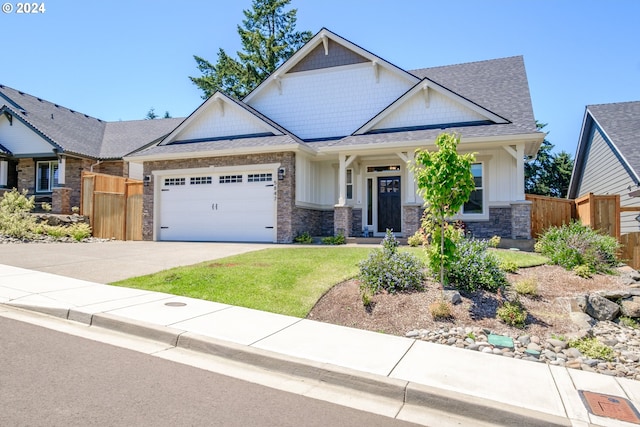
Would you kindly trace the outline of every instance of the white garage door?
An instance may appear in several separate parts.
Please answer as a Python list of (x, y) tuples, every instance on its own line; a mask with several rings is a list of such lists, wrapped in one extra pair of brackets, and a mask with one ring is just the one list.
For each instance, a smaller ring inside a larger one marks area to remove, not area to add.
[(272, 173), (257, 172), (253, 173), (246, 173), (163, 176), (160, 181), (159, 240), (196, 241), (226, 241), (275, 242), (275, 187)]

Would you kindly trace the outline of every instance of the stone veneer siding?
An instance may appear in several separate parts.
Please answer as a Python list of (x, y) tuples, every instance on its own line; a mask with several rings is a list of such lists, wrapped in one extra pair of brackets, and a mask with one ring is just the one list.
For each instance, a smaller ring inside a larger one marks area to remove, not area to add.
[[(71, 157), (65, 157), (65, 180), (64, 187), (70, 189), (69, 199), (68, 202), (71, 207), (76, 206), (80, 207), (81, 187), (81, 179), (82, 171), (90, 171), (93, 165), (93, 172), (102, 173), (119, 176), (124, 176), (124, 173), (128, 171), (124, 161), (109, 161), (99, 163), (95, 160)], [(18, 172), (17, 184), (18, 190), (27, 189), (30, 194), (35, 194), (36, 166), (37, 159), (27, 158), (19, 160), (17, 168)], [(50, 195), (55, 198), (54, 193), (40, 193), (44, 195)], [(54, 199), (52, 203), (58, 203)], [(45, 160), (54, 160), (52, 159), (42, 159)]]
[[(171, 160), (144, 162), (144, 175), (151, 175), (152, 171), (179, 169), (203, 168), (211, 166), (236, 166), (275, 163), (280, 163), (280, 167), (286, 168), (287, 172), (283, 180), (277, 180), (277, 211), (276, 215), (277, 229), (277, 243), (291, 243), (294, 237), (294, 223), (300, 220), (294, 221), (295, 187), (295, 153), (291, 152), (283, 153), (256, 154), (236, 156), (228, 156)], [(143, 240), (153, 240), (154, 185), (153, 180), (144, 188), (143, 199)]]
[(292, 225), (292, 229), (294, 238), (305, 232), (309, 233), (312, 236), (329, 236), (333, 235), (334, 229), (334, 214), (333, 210), (324, 210), (308, 208), (295, 207)]
[(423, 206), (419, 205), (403, 205), (402, 210), (402, 229), (404, 237), (409, 237), (413, 235), (420, 228), (421, 224), (422, 215), (424, 210)]
[(531, 239), (531, 207), (532, 203), (528, 201), (512, 203), (511, 216), (512, 230), (512, 234), (511, 238), (516, 239)]
[(344, 235), (346, 237), (350, 237), (350, 232), (353, 228), (353, 208), (350, 206), (334, 206), (334, 235), (336, 236), (340, 234)]
[(494, 236), (499, 236), (505, 238), (511, 238), (512, 234), (511, 215), (511, 207), (491, 207), (489, 210), (489, 220), (473, 222), (469, 221), (464, 221), (467, 230), (473, 237), (480, 238), (490, 238)]

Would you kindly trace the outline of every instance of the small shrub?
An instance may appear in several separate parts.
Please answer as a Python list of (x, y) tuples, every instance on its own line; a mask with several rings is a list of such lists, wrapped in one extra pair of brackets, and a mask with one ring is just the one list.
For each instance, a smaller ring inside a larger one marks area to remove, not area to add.
[(434, 302), (429, 305), (429, 310), (432, 316), (436, 320), (444, 320), (453, 318), (452, 311), (453, 311), (451, 303), (443, 299), (439, 299), (438, 301)]
[(536, 296), (538, 295), (538, 287), (537, 283), (535, 279), (530, 278), (515, 282), (514, 289), (519, 295)]
[(391, 231), (387, 229), (387, 233), (382, 242), (382, 249), (375, 249), (370, 253), (368, 258), (359, 264), (360, 272), (359, 276), (361, 293), (363, 294), (363, 303), (366, 294), (373, 295), (383, 290), (393, 293), (400, 291), (419, 290), (423, 289), (423, 283), (424, 277), (423, 266), (419, 259), (409, 252), (398, 252), (398, 243)]
[(574, 267), (572, 271), (578, 276), (583, 278), (588, 279), (592, 278), (593, 274), (592, 269), (587, 265), (579, 265)]
[(52, 205), (46, 202), (42, 202), (41, 205), (41, 209), (46, 212), (50, 212), (52, 209)]
[(75, 223), (67, 228), (67, 232), (73, 239), (77, 241), (81, 241), (91, 236), (92, 233), (91, 228), (88, 224), (84, 223)]
[(322, 238), (322, 243), (326, 245), (339, 245), (346, 244), (346, 240), (345, 236), (341, 233), (337, 234), (339, 235), (334, 236), (330, 236)]
[(500, 244), (501, 240), (501, 237), (496, 235), (489, 239), (489, 246), (493, 248), (497, 248)]
[(0, 234), (18, 238), (24, 238), (31, 235), (36, 225), (36, 219), (28, 213), (35, 207), (35, 197), (27, 197), (27, 191), (19, 192), (15, 188), (9, 192), (5, 192), (0, 202)]
[(501, 287), (506, 286), (507, 282), (505, 273), (500, 267), (500, 262), (496, 256), (487, 250), (488, 242), (474, 239), (461, 239), (456, 246), (455, 258), (446, 273), (447, 282), (455, 285), (458, 289), (469, 292), (473, 292), (479, 289), (483, 289), (493, 292), (497, 291)]
[(500, 268), (504, 271), (508, 273), (516, 273), (518, 269), (518, 265), (515, 262), (511, 261), (504, 261), (500, 262)]
[(561, 227), (551, 227), (541, 236), (535, 246), (535, 250), (548, 257), (551, 263), (561, 266), (568, 270), (573, 269), (578, 266), (585, 265), (594, 273), (610, 273), (612, 268), (617, 265), (616, 255), (620, 246), (614, 237), (604, 235), (575, 221)]
[(409, 246), (414, 247), (422, 246), (426, 244), (427, 244), (428, 240), (427, 236), (424, 231), (423, 229), (419, 229), (411, 236), (407, 239), (407, 242)]
[(612, 361), (614, 357), (614, 353), (613, 349), (600, 342), (594, 337), (585, 337), (577, 340), (572, 340), (569, 342), (569, 346), (577, 349), (585, 356), (592, 359), (597, 359), (607, 361)]
[(524, 309), (519, 301), (506, 301), (502, 306), (498, 308), (496, 313), (499, 318), (507, 324), (516, 327), (523, 328), (525, 324), (527, 313)]
[(311, 244), (313, 243), (313, 239), (309, 233), (305, 231), (293, 239), (295, 243), (304, 244)]
[(638, 329), (640, 326), (636, 320), (630, 317), (626, 316), (623, 316), (619, 317), (618, 322), (620, 325), (628, 327), (634, 329)]
[(67, 228), (62, 226), (57, 226), (43, 225), (42, 229), (45, 235), (46, 234), (54, 238), (58, 239), (67, 236)]
[(78, 214), (80, 212), (80, 208), (77, 206), (73, 206), (71, 209), (72, 213), (74, 214)]

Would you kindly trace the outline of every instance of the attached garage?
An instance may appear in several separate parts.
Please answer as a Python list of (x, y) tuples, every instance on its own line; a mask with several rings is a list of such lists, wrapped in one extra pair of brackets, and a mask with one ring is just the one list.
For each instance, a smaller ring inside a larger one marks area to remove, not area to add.
[(267, 171), (263, 168), (237, 170), (219, 170), (214, 168), (176, 171), (160, 171), (155, 175), (154, 186), (156, 190), (155, 223), (156, 240), (173, 241), (223, 241), (246, 242), (276, 242), (276, 183), (277, 173), (272, 169)]

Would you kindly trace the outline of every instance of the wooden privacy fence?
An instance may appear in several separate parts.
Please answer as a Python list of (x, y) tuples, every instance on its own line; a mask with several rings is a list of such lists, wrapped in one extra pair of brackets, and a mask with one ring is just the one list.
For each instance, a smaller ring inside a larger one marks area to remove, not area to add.
[(532, 202), (531, 214), (532, 236), (537, 237), (550, 227), (569, 223), (573, 219), (578, 219), (585, 225), (617, 238), (620, 245), (619, 259), (635, 269), (640, 269), (640, 231), (621, 235), (620, 222), (620, 213), (624, 211), (640, 211), (639, 207), (620, 207), (620, 195), (597, 195), (589, 194), (575, 200), (554, 198), (534, 195), (526, 195), (526, 199)]
[(532, 202), (531, 211), (531, 218), (532, 236), (536, 238), (550, 227), (569, 224), (572, 219), (580, 220), (584, 224), (617, 238), (620, 238), (620, 195), (597, 195), (589, 194), (577, 199), (563, 199), (527, 194), (525, 199)]
[(113, 238), (117, 240), (142, 240), (142, 215), (143, 181), (91, 172), (82, 172), (81, 199), (81, 214), (89, 217), (94, 237), (103, 238)]

